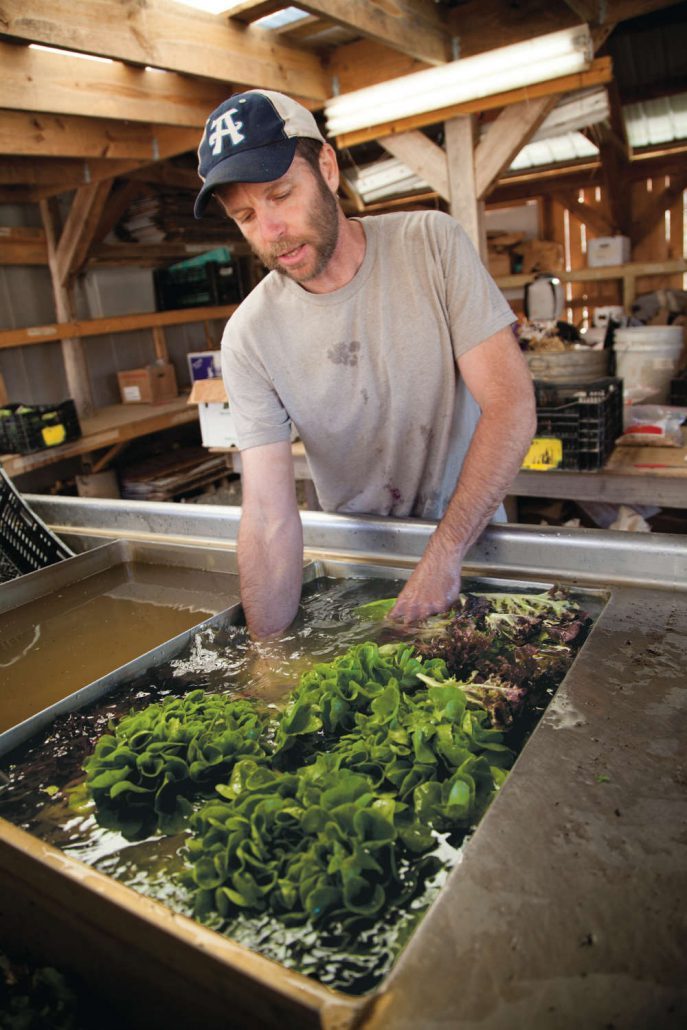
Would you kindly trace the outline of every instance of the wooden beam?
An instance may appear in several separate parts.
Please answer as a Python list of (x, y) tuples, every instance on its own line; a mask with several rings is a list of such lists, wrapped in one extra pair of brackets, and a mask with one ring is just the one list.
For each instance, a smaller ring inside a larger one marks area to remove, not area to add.
[(634, 246), (640, 243), (652, 230), (664, 215), (666, 210), (674, 203), (687, 187), (687, 171), (679, 175), (671, 177), (671, 182), (659, 193), (653, 195), (651, 201), (642, 215), (638, 220), (632, 222), (631, 229), (631, 238)]
[(612, 79), (612, 67), (610, 57), (596, 58), (589, 70), (510, 91), (447, 107), (336, 136), (337, 147), (343, 148), (372, 140), (379, 140), (387, 136), (416, 129), (460, 116), (508, 106), (526, 101), (604, 84)]
[[(90, 0), (86, 3), (75, 3), (71, 0), (3, 0), (0, 25), (3, 36), (128, 62), (143, 69), (148, 66), (217, 82), (224, 99), (231, 93), (231, 82), (278, 90), (315, 100), (323, 100), (332, 94), (329, 76), (316, 55), (309, 51), (280, 44), (267, 33), (237, 25), (225, 17), (212, 15), (166, 0), (124, 3), (119, 0)], [(183, 88), (177, 96), (182, 105), (186, 92)], [(186, 78), (186, 86), (192, 89), (197, 83)]]
[(5, 155), (51, 158), (69, 158), (155, 161), (174, 152), (179, 153), (197, 146), (197, 130), (119, 120), (93, 118), (82, 116), (54, 115), (31, 112), (0, 110), (0, 154)]
[(159, 164), (133, 170), (126, 175), (128, 179), (154, 184), (174, 187), (180, 189), (196, 192), (200, 189), (201, 182), (196, 171), (189, 169), (178, 168), (167, 164)]
[(48, 261), (47, 245), (44, 231), (40, 229), (16, 227), (12, 226), (0, 226), (0, 265), (46, 265)]
[(87, 161), (71, 158), (47, 158), (40, 162), (32, 158), (16, 157), (9, 160), (0, 159), (0, 184), (5, 185), (50, 186), (55, 188), (54, 192), (62, 192), (84, 186), (104, 178), (110, 179), (141, 166), (143, 162), (133, 161), (98, 159)]
[(599, 0), (564, 0), (567, 5), (579, 19), (582, 22), (588, 23), (592, 25), (600, 24), (600, 9), (601, 5)]
[(58, 286), (66, 287), (81, 270), (86, 263), (90, 247), (112, 185), (112, 180), (106, 180), (95, 184), (83, 187), (76, 191), (62, 232), (55, 250), (54, 260), (51, 264), (51, 271), (57, 278)]
[(334, 23), (354, 30), (362, 35), (431, 65), (443, 64), (453, 58), (451, 38), (438, 6), (429, 0), (396, 0), (391, 4), (370, 0), (299, 0), (298, 8), (320, 16)]
[(209, 113), (226, 98), (230, 89), (202, 79), (193, 80), (171, 73), (163, 73), (127, 66), (118, 62), (101, 63), (0, 42), (0, 95), (5, 106), (14, 110), (100, 117), (202, 128)]
[(226, 13), (230, 20), (236, 22), (240, 22), (247, 25), (259, 20), (284, 8), (283, 0), (244, 0), (244, 2), (238, 4), (230, 9)]
[(446, 152), (419, 130), (387, 137), (380, 141), (385, 150), (409, 167), (414, 173), (425, 181), (445, 200), (450, 201), (451, 197)]
[(612, 235), (613, 227), (601, 211), (579, 200), (576, 191), (556, 191), (551, 197), (560, 203), (572, 214), (594, 231), (603, 236)]
[[(31, 345), (71, 338), (95, 338), (114, 333), (153, 328), (159, 326), (180, 325), (216, 319), (225, 320), (235, 312), (238, 305), (229, 305), (213, 306), (129, 315), (113, 316), (91, 320), (74, 320), (18, 329), (0, 330), (0, 349)], [(46, 201), (40, 207), (47, 207)]]
[(484, 198), (501, 174), (509, 168), (515, 157), (536, 131), (556, 104), (559, 96), (549, 96), (531, 100), (525, 100), (505, 108), (490, 125), (484, 137), (475, 148), (475, 185), (478, 199)]
[(446, 153), (450, 195), (450, 213), (461, 225), (478, 251), (482, 250), (482, 237), (475, 184), (474, 167), (473, 119), (470, 115), (450, 119), (445, 126)]

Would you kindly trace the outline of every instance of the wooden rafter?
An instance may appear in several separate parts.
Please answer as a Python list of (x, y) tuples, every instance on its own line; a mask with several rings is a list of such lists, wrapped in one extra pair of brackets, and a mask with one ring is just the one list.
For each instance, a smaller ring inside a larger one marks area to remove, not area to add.
[(560, 203), (582, 222), (595, 232), (603, 236), (611, 235), (613, 231), (612, 225), (601, 211), (584, 202), (580, 202), (578, 193), (573, 190), (555, 192), (551, 197)]
[(1, 29), (5, 37), (48, 45), (128, 62), (143, 68), (149, 66), (217, 81), (226, 97), (231, 82), (280, 90), (320, 101), (331, 94), (330, 80), (317, 56), (308, 51), (280, 44), (263, 32), (232, 24), (226, 17), (214, 16), (165, 0), (147, 0), (143, 3), (123, 3), (116, 0), (90, 0), (86, 3), (75, 3), (71, 0), (2, 0)]
[(302, 0), (297, 7), (325, 18), (329, 21), (355, 30), (365, 37), (382, 43), (412, 57), (432, 65), (444, 63), (452, 58), (452, 41), (439, 8), (432, 0), (396, 0), (392, 5), (371, 0)]

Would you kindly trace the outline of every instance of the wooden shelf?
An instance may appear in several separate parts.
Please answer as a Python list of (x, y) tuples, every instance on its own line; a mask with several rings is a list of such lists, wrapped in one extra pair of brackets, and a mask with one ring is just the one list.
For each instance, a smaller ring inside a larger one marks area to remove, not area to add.
[[(687, 259), (680, 258), (661, 262), (637, 262), (611, 266), (587, 268), (553, 273), (562, 282), (595, 282), (616, 279), (623, 280), (623, 305), (628, 308), (634, 299), (636, 279), (641, 276), (668, 275), (687, 273)], [(519, 289), (531, 283), (537, 278), (536, 273), (526, 273), (495, 277), (495, 283), (502, 289)]]
[(183, 395), (167, 403), (156, 405), (143, 404), (113, 405), (97, 410), (93, 416), (80, 420), (83, 436), (69, 443), (26, 455), (9, 454), (0, 456), (0, 464), (10, 477), (17, 476), (54, 463), (98, 450), (116, 447), (133, 439), (176, 426), (197, 421), (198, 417), (197, 406), (188, 404), (188, 395)]
[(190, 308), (176, 310), (107, 317), (90, 320), (76, 321), (0, 331), (0, 348), (9, 348), (62, 340), (102, 336), (107, 334), (124, 332), (149, 328), (154, 329), (169, 326), (208, 321), (215, 319), (225, 319), (231, 316), (238, 305), (228, 305)]

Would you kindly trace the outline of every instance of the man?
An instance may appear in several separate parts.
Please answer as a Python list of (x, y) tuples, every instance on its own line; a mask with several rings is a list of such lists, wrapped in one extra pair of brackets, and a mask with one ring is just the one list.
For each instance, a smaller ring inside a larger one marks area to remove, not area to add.
[(237, 544), (242, 602), (251, 634), (259, 638), (277, 634), (292, 622), (300, 600), (303, 541), (295, 490), (290, 441), (292, 421), (302, 438), (323, 510), (441, 519), (398, 600), (391, 617), (407, 623), (447, 609), (460, 593), (462, 558), (500, 506), (536, 429), (531, 377), (510, 328), (514, 316), (455, 220), (437, 211), (346, 219), (337, 200), (339, 177), (335, 152), (324, 140), (311, 113), (284, 94), (255, 89), (232, 96), (209, 117), (199, 149), (199, 174), (204, 183), (194, 206), (199, 218), (213, 194), (271, 273), (247, 297), (227, 325), (222, 344), (223, 372), (242, 450), (243, 509)]

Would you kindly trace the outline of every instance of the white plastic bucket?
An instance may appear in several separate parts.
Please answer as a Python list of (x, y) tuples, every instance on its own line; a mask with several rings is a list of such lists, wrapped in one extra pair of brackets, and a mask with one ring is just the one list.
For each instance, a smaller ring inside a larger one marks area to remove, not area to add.
[(683, 348), (683, 330), (681, 326), (642, 326), (615, 330), (614, 349), (616, 361), (616, 375), (623, 379), (625, 401), (632, 403), (660, 403), (668, 400), (671, 379), (674, 377), (679, 366)]

